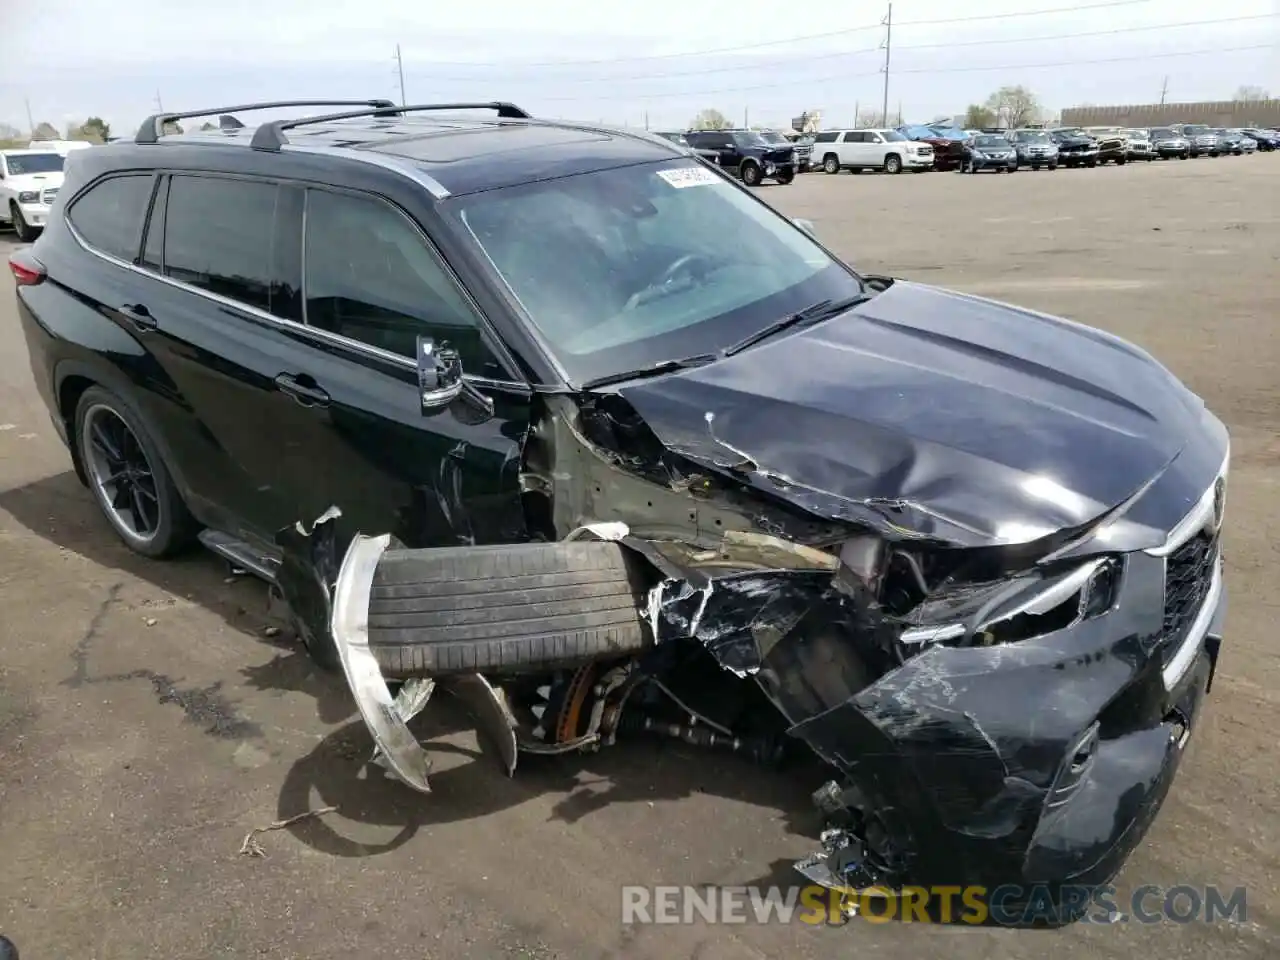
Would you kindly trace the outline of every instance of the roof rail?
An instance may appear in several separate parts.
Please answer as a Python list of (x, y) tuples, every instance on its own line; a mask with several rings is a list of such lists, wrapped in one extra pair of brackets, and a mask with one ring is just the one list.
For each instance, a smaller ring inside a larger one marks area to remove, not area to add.
[(407, 105), (388, 104), (367, 109), (300, 118), (292, 120), (270, 121), (262, 124), (255, 131), (251, 143), (253, 149), (276, 152), (289, 142), (283, 131), (306, 125), (364, 117), (398, 116), (408, 112), (449, 111), (476, 109), (495, 110), (500, 119), (533, 119), (529, 113), (512, 103), (495, 101)]
[(178, 113), (161, 113), (150, 116), (142, 123), (134, 140), (139, 144), (152, 144), (157, 143), (165, 125), (174, 121), (218, 114), (228, 114), (252, 110), (280, 109), (294, 107), (333, 106), (359, 106), (375, 108), (394, 107), (393, 101), (384, 99), (370, 100), (304, 100), (264, 102)]

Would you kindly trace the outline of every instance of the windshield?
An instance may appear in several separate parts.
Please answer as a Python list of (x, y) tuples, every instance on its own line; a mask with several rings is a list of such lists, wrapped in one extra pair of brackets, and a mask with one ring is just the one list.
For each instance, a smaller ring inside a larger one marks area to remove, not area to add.
[(1207, 134), (1211, 132), (1207, 125), (1187, 125), (1182, 128), (1185, 135), (1200, 135)]
[(1046, 143), (1051, 142), (1047, 134), (1037, 131), (1021, 131), (1016, 134), (1018, 141), (1025, 143)]
[(65, 158), (56, 153), (40, 153), (36, 154), (10, 154), (5, 156), (5, 163), (8, 174), (13, 176), (57, 172), (63, 171)]
[(860, 294), (861, 282), (848, 268), (828, 256), (806, 233), (727, 178), (683, 159), (653, 164), (640, 164), (492, 190), (458, 198), (447, 204), (520, 304), (572, 381), (578, 383), (675, 359), (718, 351), (816, 302)]
[(757, 146), (767, 143), (761, 134), (753, 132), (732, 133), (733, 141), (740, 146)]
[(759, 134), (760, 138), (769, 143), (790, 143), (784, 136), (776, 132), (770, 131), (768, 132), (762, 132)]
[(1007, 149), (1010, 145), (1008, 141), (1002, 137), (991, 135), (983, 135), (974, 138), (974, 145), (980, 148), (1002, 148)]
[(1175, 132), (1167, 128), (1158, 128), (1151, 131), (1149, 136), (1153, 139), (1176, 139), (1177, 135)]
[(879, 131), (886, 142), (893, 142), (906, 141), (908, 138), (901, 133), (895, 130)]
[(950, 140), (960, 141), (967, 140), (970, 136), (963, 131), (954, 128), (936, 127), (924, 128), (929, 130), (934, 137)]
[(1141, 130), (1128, 130), (1124, 132), (1126, 136), (1132, 139), (1144, 140), (1148, 139), (1148, 135), (1147, 131)]

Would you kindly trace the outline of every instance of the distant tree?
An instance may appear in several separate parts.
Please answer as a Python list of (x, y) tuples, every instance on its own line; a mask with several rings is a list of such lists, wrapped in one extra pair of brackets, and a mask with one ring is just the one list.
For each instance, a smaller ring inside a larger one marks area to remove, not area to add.
[(22, 132), (19, 128), (7, 123), (0, 122), (0, 141), (10, 142), (22, 139)]
[(110, 125), (100, 117), (96, 116), (90, 116), (80, 128), (81, 132), (88, 138), (93, 138), (105, 143), (110, 136), (111, 130)]
[(722, 130), (732, 128), (732, 123), (724, 114), (713, 108), (708, 108), (699, 112), (691, 123), (691, 129), (700, 130)]
[(872, 109), (859, 111), (855, 119), (856, 125), (863, 128), (882, 128), (888, 125), (884, 113), (880, 111)]
[(985, 103), (986, 108), (994, 114), (997, 124), (1015, 128), (1031, 123), (1037, 122), (1041, 113), (1041, 105), (1032, 91), (1020, 85), (1002, 87), (992, 94)]
[(1257, 85), (1243, 85), (1238, 87), (1233, 97), (1234, 101), (1249, 102), (1263, 101), (1271, 99), (1269, 91)]
[(36, 126), (32, 133), (32, 140), (56, 140), (60, 139), (60, 134), (55, 126), (46, 122), (42, 122)]
[(996, 122), (996, 115), (994, 111), (985, 106), (977, 104), (971, 104), (967, 107), (964, 117), (964, 128), (969, 129), (980, 129), (995, 126)]

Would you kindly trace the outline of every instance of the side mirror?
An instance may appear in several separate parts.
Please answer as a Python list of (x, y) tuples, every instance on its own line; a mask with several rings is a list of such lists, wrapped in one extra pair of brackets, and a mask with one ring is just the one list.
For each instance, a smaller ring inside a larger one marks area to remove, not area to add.
[(796, 217), (793, 221), (796, 226), (815, 239), (817, 239), (815, 226), (811, 220)]
[(463, 391), (462, 365), (457, 351), (445, 342), (437, 344), (433, 337), (420, 335), (417, 339), (417, 373), (419, 390), (423, 413), (438, 410), (451, 404)]

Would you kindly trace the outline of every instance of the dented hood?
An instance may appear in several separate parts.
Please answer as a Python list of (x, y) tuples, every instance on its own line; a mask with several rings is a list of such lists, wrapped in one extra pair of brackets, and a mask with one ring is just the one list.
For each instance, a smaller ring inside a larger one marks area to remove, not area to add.
[(967, 545), (1028, 542), (1063, 528), (1079, 526), (1132, 495), (1176, 458), (1188, 438), (1205, 435), (1203, 403), (1148, 354), (1110, 335), (1071, 322), (984, 299), (901, 281), (845, 314), (797, 332), (783, 333), (743, 352), (706, 365), (618, 389), (668, 448), (720, 472), (730, 472), (821, 517), (866, 522), (870, 510), (882, 522), (910, 532)]

